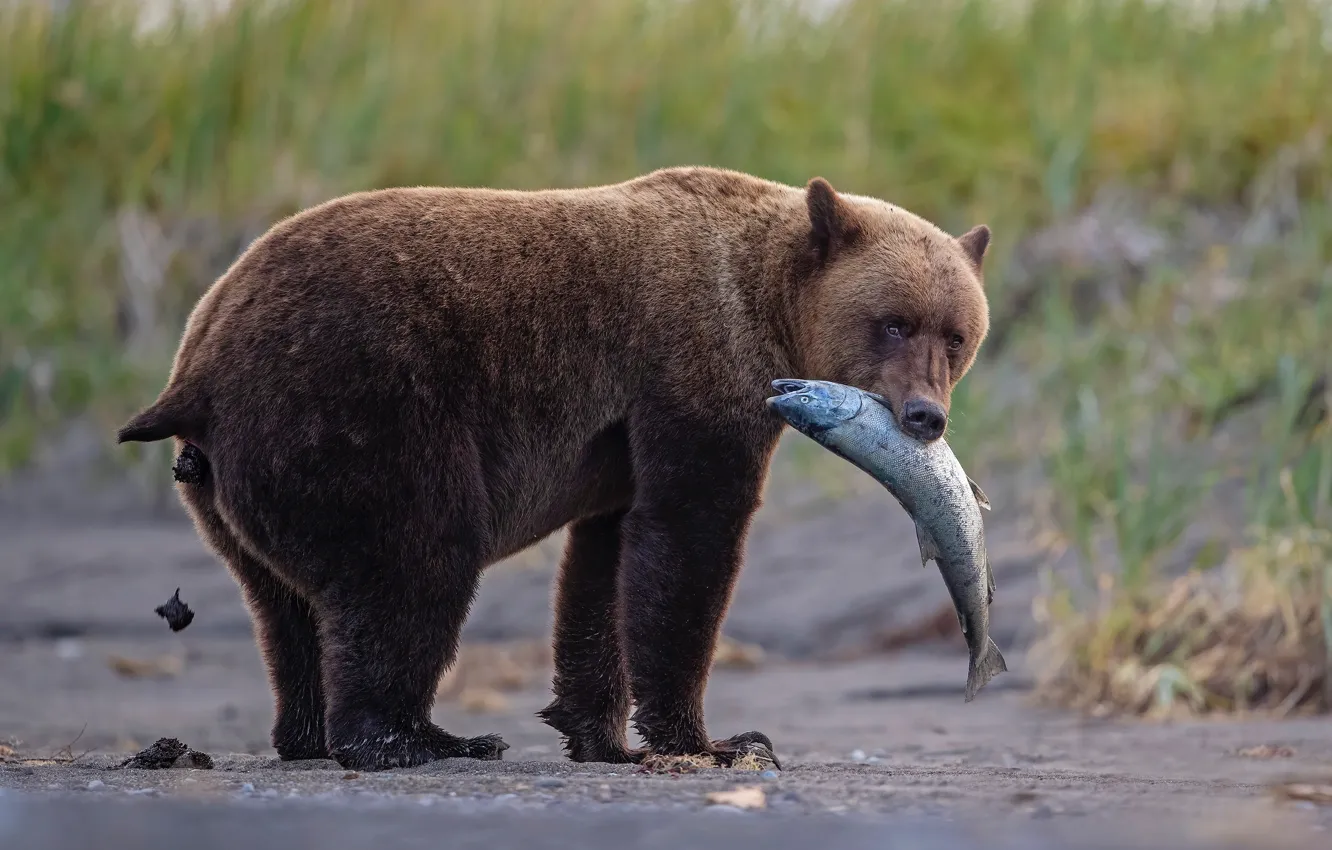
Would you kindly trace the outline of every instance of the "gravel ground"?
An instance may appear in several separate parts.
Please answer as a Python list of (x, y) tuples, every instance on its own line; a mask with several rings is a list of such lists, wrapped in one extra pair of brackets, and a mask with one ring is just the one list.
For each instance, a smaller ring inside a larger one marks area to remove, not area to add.
[[(770, 847), (1133, 847), (1328, 846), (1332, 807), (1277, 799), (1270, 786), (1292, 774), (1331, 787), (1332, 725), (1325, 720), (1153, 724), (1092, 721), (1032, 707), (1020, 638), (1031, 632), (1030, 605), (1040, 563), (1000, 487), (986, 486), (997, 506), (986, 525), (999, 579), (993, 630), (1011, 666), (969, 705), (961, 700), (967, 660), (961, 642), (925, 644), (892, 655), (862, 652), (876, 634), (932, 616), (947, 597), (935, 571), (920, 569), (910, 522), (880, 494), (792, 509), (779, 488), (756, 522), (727, 630), (768, 652), (754, 669), (717, 669), (707, 690), (706, 719), (715, 738), (755, 728), (771, 736), (786, 769), (769, 773), (717, 770), (670, 776), (563, 760), (556, 734), (533, 716), (549, 699), (549, 670), (533, 668), (480, 701), (446, 695), (436, 705), (435, 720), (456, 734), (500, 733), (511, 746), (503, 762), (443, 761), (412, 770), (352, 775), (330, 762), (279, 764), (268, 744), (272, 699), (236, 588), (179, 516), (153, 514), (111, 498), (98, 510), (77, 509), (70, 490), (0, 490), (0, 848), (231, 847), (301, 847), (446, 846), (713, 847), (754, 839)], [(556, 539), (487, 574), (464, 643), (545, 640)], [(213, 769), (115, 769), (123, 759), (165, 736), (212, 755)], [(153, 612), (178, 587), (198, 616), (188, 630), (172, 634)], [(762, 789), (762, 807), (746, 811), (708, 798), (750, 784)]]

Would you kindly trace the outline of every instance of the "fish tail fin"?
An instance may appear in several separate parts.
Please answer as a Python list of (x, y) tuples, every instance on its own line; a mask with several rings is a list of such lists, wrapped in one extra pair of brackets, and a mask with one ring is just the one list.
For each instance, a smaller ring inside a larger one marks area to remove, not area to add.
[(922, 567), (926, 566), (931, 559), (938, 561), (941, 555), (937, 544), (929, 533), (917, 522), (915, 525), (916, 534), (921, 555)]
[(1001, 652), (993, 640), (987, 638), (987, 643), (984, 655), (973, 663), (969, 672), (964, 701), (971, 702), (982, 688), (998, 674), (1007, 671), (1006, 662)]

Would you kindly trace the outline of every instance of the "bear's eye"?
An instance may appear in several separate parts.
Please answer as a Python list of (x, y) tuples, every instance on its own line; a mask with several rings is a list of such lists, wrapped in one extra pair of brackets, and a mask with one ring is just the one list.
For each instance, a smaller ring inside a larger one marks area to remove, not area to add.
[(960, 335), (954, 334), (949, 343), (949, 349), (952, 351), (958, 351), (962, 347), (963, 339)]
[(899, 322), (893, 321), (887, 323), (885, 326), (885, 332), (888, 337), (900, 339), (904, 336), (904, 330), (903, 325)]

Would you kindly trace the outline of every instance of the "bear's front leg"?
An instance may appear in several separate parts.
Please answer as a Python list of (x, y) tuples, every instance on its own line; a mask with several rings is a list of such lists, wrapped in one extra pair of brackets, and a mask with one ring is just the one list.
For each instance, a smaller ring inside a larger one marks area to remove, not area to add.
[(632, 721), (650, 751), (662, 755), (712, 755), (725, 767), (748, 752), (777, 763), (768, 737), (753, 731), (724, 740), (709, 740), (703, 717), (703, 697), (717, 640), (741, 563), (749, 522), (759, 504), (763, 477), (770, 450), (740, 433), (709, 433), (716, 424), (683, 423), (645, 417), (649, 426), (632, 436), (636, 490), (633, 506), (622, 521), (621, 626), (632, 694), (637, 706)]

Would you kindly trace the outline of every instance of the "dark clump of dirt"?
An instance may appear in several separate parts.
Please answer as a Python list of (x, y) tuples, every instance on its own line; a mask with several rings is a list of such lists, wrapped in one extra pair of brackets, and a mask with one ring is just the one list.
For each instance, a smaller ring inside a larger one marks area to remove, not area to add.
[(207, 460), (201, 451), (195, 445), (187, 444), (177, 458), (172, 468), (174, 480), (178, 482), (190, 484), (198, 484), (203, 482), (208, 467)]
[(214, 765), (210, 755), (192, 749), (178, 739), (172, 738), (160, 738), (154, 744), (122, 762), (117, 768), (148, 769), (152, 770), (176, 767), (207, 769), (212, 769)]
[(194, 612), (179, 598), (180, 590), (178, 587), (173, 596), (165, 603), (155, 609), (155, 613), (165, 619), (173, 632), (181, 631), (189, 625), (194, 618)]

